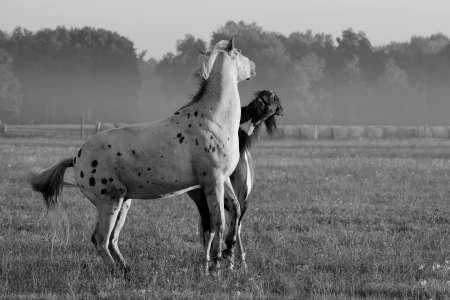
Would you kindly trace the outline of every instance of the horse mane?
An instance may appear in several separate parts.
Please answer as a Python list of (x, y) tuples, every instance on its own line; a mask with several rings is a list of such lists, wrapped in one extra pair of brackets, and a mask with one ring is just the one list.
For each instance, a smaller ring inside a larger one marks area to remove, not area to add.
[[(266, 128), (267, 135), (271, 137), (278, 131), (278, 129), (276, 121), (275, 114), (273, 114), (264, 121), (257, 125), (254, 129), (251, 135), (249, 136), (240, 130), (239, 131), (239, 139), (241, 143), (241, 139), (245, 140), (242, 146), (244, 150), (249, 150), (252, 146), (254, 142), (260, 138), (260, 133), (263, 122)], [(258, 91), (253, 94), (256, 98), (262, 95), (265, 91)], [(241, 116), (243, 112), (244, 112), (248, 105), (241, 108)], [(279, 102), (278, 95), (274, 94), (277, 102)], [(250, 103), (255, 100), (254, 98)], [(241, 137), (242, 133), (244, 136)]]
[(225, 52), (223, 49), (227, 46), (228, 42), (224, 40), (219, 42), (210, 50), (206, 49), (205, 54), (199, 55), (198, 59), (198, 63), (199, 67), (193, 70), (189, 78), (189, 81), (196, 81), (198, 88), (196, 92), (191, 96), (191, 101), (176, 111), (178, 111), (189, 106), (201, 100), (205, 93), (208, 86), (208, 80), (218, 54), (221, 52)]

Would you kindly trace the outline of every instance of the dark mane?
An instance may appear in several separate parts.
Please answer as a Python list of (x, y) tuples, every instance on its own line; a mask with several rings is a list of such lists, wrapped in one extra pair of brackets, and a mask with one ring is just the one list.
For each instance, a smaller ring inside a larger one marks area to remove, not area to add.
[(204, 77), (199, 76), (198, 80), (198, 89), (191, 97), (191, 101), (179, 109), (178, 108), (177, 112), (195, 103), (200, 101), (204, 95), (206, 91), (208, 84), (208, 80), (203, 78)]

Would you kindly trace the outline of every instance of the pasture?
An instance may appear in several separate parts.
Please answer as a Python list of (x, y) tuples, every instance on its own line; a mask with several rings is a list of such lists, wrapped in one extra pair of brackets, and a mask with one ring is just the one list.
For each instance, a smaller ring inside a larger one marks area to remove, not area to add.
[(194, 203), (185, 195), (157, 201), (133, 201), (118, 244), (132, 270), (130, 282), (110, 277), (90, 241), (96, 218), (96, 208), (76, 189), (64, 189), (62, 202), (70, 222), (70, 239), (66, 246), (59, 235), (53, 242), (49, 222), (41, 197), (30, 190), (25, 181), (27, 171), (37, 165), (50, 165), (65, 157), (74, 156), (81, 145), (80, 141), (42, 139), (0, 139), (0, 298), (15, 299), (444, 299), (450, 298), (450, 184), (450, 141), (428, 139), (361, 141), (326, 141), (268, 140), (259, 141), (252, 150), (256, 169), (256, 184), (250, 196), (251, 205), (243, 221), (243, 237), (249, 272), (240, 271), (238, 263), (234, 272), (223, 269), (219, 279), (201, 276), (202, 250), (196, 233), (197, 213)]

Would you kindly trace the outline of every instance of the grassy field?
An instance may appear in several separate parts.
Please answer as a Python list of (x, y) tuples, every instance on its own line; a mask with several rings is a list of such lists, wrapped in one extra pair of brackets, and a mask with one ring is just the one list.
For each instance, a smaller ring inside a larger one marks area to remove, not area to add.
[(71, 234), (68, 246), (49, 242), (51, 231), (42, 199), (31, 191), (25, 182), (26, 173), (33, 166), (51, 164), (62, 158), (75, 155), (81, 142), (49, 140), (0, 139), (0, 298), (15, 299), (319, 299), (450, 299), (450, 216), (449, 211), (450, 141), (438, 140), (378, 141), (260, 141), (253, 150), (257, 175), (256, 184), (249, 200), (253, 202), (244, 220), (243, 237), (246, 248), (249, 272), (224, 270), (219, 279), (201, 276), (202, 252), (196, 233), (197, 212), (193, 202), (186, 196), (154, 201), (134, 201), (119, 242), (122, 252), (132, 268), (131, 282), (109, 277), (90, 240), (96, 217), (96, 209), (76, 189), (64, 190), (63, 204), (71, 224)]

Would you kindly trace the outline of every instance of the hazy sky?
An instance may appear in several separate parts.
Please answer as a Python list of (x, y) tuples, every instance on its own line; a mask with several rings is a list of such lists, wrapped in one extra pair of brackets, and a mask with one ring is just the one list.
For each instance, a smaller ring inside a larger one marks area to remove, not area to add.
[(199, 0), (182, 1), (166, 0), (128, 0), (124, 1), (100, 0), (0, 0), (0, 30), (11, 31), (16, 25), (34, 31), (47, 27), (54, 28), (59, 25), (70, 27), (90, 26), (115, 31), (133, 41), (138, 51), (147, 50), (147, 57), (161, 58), (164, 53), (175, 50), (175, 42), (189, 33), (209, 43), (211, 33), (230, 20), (238, 22), (242, 20), (247, 23), (255, 22), (265, 30), (279, 32), (287, 36), (292, 32), (312, 29), (314, 33), (318, 32), (331, 33), (335, 39), (345, 29), (352, 27), (355, 31), (363, 30), (374, 45), (384, 44), (393, 41), (407, 41), (413, 35), (429, 35), (440, 31), (450, 37), (450, 0), (307, 0), (280, 0), (272, 1), (250, 0), (229, 0), (225, 1)]

